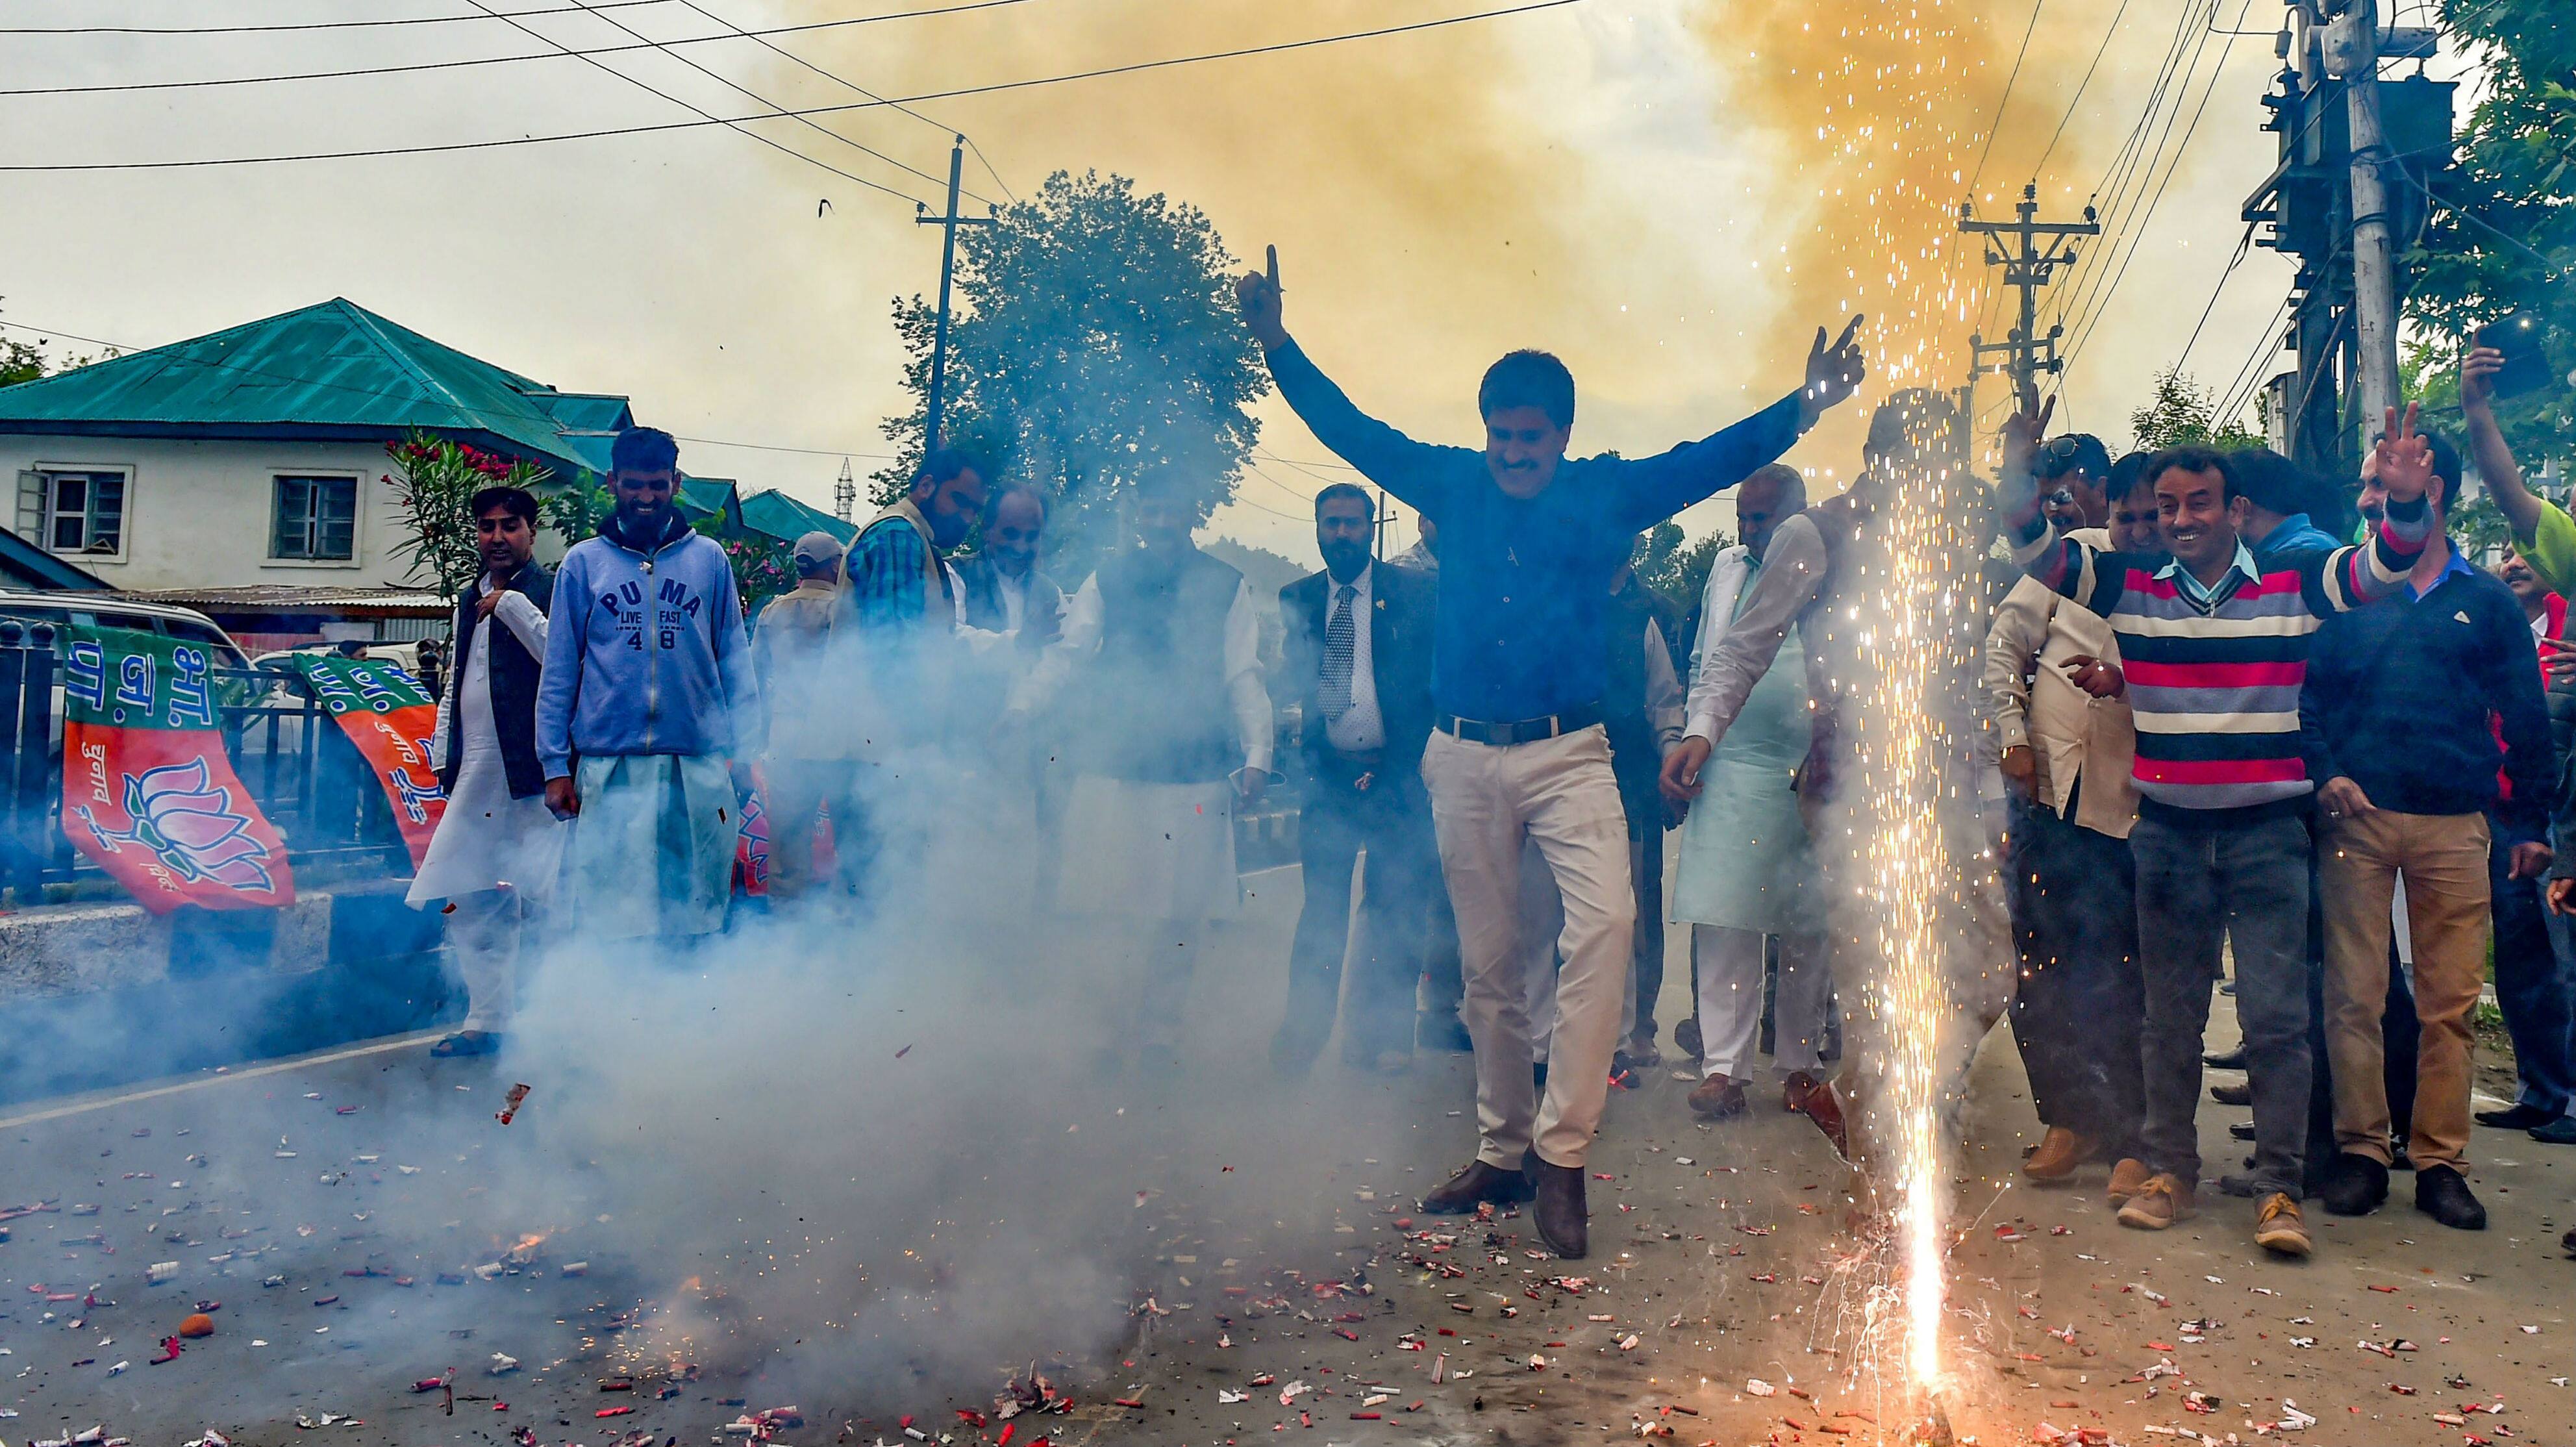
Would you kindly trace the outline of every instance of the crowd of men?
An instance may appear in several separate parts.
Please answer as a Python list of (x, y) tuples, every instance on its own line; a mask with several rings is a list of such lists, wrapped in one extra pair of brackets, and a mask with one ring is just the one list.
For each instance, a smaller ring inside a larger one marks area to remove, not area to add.
[[(2549, 665), (2576, 573), (2576, 518), (2525, 489), (2486, 400), (2494, 354), (2471, 353), (2461, 391), (2477, 472), (2515, 530), (2493, 574), (2446, 535), (2465, 469), (2448, 441), (2393, 413), (2357, 478), (2358, 539), (2328, 535), (2346, 493), (2269, 452), (2180, 447), (2117, 458), (2088, 435), (2050, 436), (2035, 398), (2006, 428), (2000, 484), (1964, 486), (1962, 421), (1929, 393), (1905, 393), (1876, 409), (1856, 483), (1812, 505), (1802, 475), (1774, 460), (1864, 380), (1853, 326), (1817, 337), (1799, 388), (1745, 421), (1655, 456), (1568, 458), (1575, 384), (1556, 357), (1515, 351), (1481, 380), (1482, 449), (1421, 444), (1361, 412), (1286, 332), (1275, 257), (1236, 290), (1276, 386), (1321, 443), (1423, 518), (1412, 553), (1375, 557), (1376, 501), (1354, 484), (1327, 486), (1313, 503), (1320, 570), (1279, 590), (1283, 661), (1263, 667), (1258, 606), (1241, 572), (1196, 547), (1189, 491), (1148, 478), (1125, 500), (1122, 540), (1070, 591), (1047, 572), (1048, 493), (945, 450), (847, 544), (816, 532), (793, 546), (798, 582), (747, 626), (725, 552), (680, 517), (674, 440), (640, 427), (615, 440), (612, 516), (551, 571), (533, 561), (535, 499), (506, 487), (473, 498), (485, 573), (462, 597), (436, 747), (450, 801), (411, 898), (444, 909), (471, 1010), (436, 1054), (489, 1054), (508, 1033), (520, 940), (547, 897), (585, 900), (585, 934), (685, 941), (726, 927), (745, 801), (765, 808), (773, 909), (882, 908), (961, 787), (1028, 822), (1029, 858), (981, 861), (1043, 906), (1115, 922), (1134, 966), (1098, 1068), (1167, 1071), (1194, 962), (1241, 905), (1234, 823), (1274, 782), (1275, 708), (1296, 709), (1303, 908), (1287, 946), (1271, 1066), (1303, 1074), (1337, 1037), (1345, 1067), (1402, 1072), (1418, 1049), (1473, 1052), (1477, 1154), (1421, 1203), (1434, 1214), (1526, 1201), (1543, 1242), (1569, 1259), (1586, 1253), (1585, 1163), (1614, 1081), (1655, 1065), (1667, 921), (1687, 927), (1693, 1010), (1671, 1033), (1700, 1076), (1687, 1108), (1712, 1121), (1742, 1115), (1766, 1051), (1780, 1097), (1865, 1168), (1873, 1153), (1880, 960), (1855, 873), (1877, 842), (1856, 779), (1873, 724), (1860, 678), (1877, 560), (1918, 533), (1925, 496), (1965, 544), (1937, 626), (1964, 644), (1925, 699), (1956, 814), (1929, 843), (1961, 871), (1940, 944), (1952, 1013), (1941, 1066), (1955, 1085), (1986, 1029), (2008, 1013), (2045, 1133), (2022, 1166), (2034, 1183), (2065, 1183), (2100, 1162), (2122, 1225), (2162, 1230), (2200, 1207), (2199, 1107), (2213, 991), (2232, 992), (2243, 1043), (2209, 1062), (2245, 1070), (2251, 1156), (2215, 1189), (2255, 1200), (2254, 1239), (2283, 1255), (2312, 1250), (2300, 1202), (2365, 1213), (2411, 1168), (2418, 1209), (2462, 1230), (2486, 1224), (2462, 1171), (2471, 1137), (2470, 1023), (2491, 955), (2522, 1097), (2479, 1122), (2576, 1142), (2568, 937), (2576, 870), (2548, 841), (2576, 818), (2564, 777), (2576, 668)], [(1630, 567), (1641, 531), (1729, 487), (1739, 524), (1690, 621), (1671, 618)]]

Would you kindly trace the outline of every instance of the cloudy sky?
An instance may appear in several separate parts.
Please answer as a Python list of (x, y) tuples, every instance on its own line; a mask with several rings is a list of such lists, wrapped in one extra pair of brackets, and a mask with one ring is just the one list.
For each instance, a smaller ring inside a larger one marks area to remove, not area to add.
[[(138, 163), (439, 146), (641, 126), (936, 93), (1470, 14), (1529, 0), (95, 0), (91, 0), (19, 0), (0, 24), (83, 32), (10, 35), (0, 52), (12, 224), (0, 229), (0, 320), (141, 347), (337, 296), (557, 387), (630, 393), (639, 416), (688, 437), (683, 465), (826, 504), (845, 454), (864, 477), (898, 397), (891, 298), (936, 287), (938, 234), (911, 219), (945, 174), (947, 127), (975, 138), (966, 185), (984, 197), (1023, 194), (1057, 168), (1114, 170), (1205, 209), (1238, 256), (1279, 244), (1291, 289), (1289, 324), (1362, 403), (1425, 439), (1473, 441), (1475, 375), (1500, 350), (1536, 344), (1564, 354), (1583, 388), (1578, 448), (1651, 451), (1711, 430), (1793, 387), (1811, 330), (1841, 308), (1873, 310), (1881, 368), (1954, 383), (1988, 269), (1956, 258), (1952, 209), (1973, 178), (1981, 212), (2006, 215), (2022, 182), (2036, 179), (2045, 216), (2071, 215), (2096, 195), (2118, 232), (2065, 288), (2077, 351), (2060, 414), (2118, 444), (2148, 376), (2180, 353), (2243, 233), (2239, 203), (2274, 163), (2257, 98), (2270, 80), (2278, 0), (2221, 0), (2209, 35), (2210, 0), (2041, 0), (1918, 0), (1581, 0), (1408, 34), (920, 102), (751, 126), (776, 145), (715, 125), (550, 143), (250, 166), (138, 167)], [(1259, 467), (1212, 530), (1307, 558), (1306, 505), (1331, 458), (1273, 401)], [(2239, 265), (2191, 350), (2188, 369), (2216, 387), (2248, 368), (2288, 284), (2288, 266), (2259, 248)], [(1846, 426), (1812, 435), (1790, 459), (1832, 480), (1849, 476), (1855, 436)], [(454, 22), (183, 35), (101, 31), (437, 17)], [(819, 24), (771, 37), (649, 49), (641, 43)], [(101, 90), (244, 76), (254, 84)], [(1720, 503), (1684, 522), (1723, 525)]]

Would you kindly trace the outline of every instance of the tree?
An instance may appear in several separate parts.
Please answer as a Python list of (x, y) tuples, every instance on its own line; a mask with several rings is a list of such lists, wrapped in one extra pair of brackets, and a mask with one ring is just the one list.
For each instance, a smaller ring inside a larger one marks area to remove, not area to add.
[(2545, 324), (2549, 357), (2560, 384), (2498, 405), (2499, 422), (2528, 467), (2545, 458), (2576, 456), (2576, 406), (2563, 379), (2576, 360), (2576, 26), (2569, 26), (2564, 0), (2443, 0), (2443, 19), (2454, 35), (2471, 43), (2491, 88), (2457, 133), (2458, 165), (2434, 184), (2432, 215), (2406, 260), (2418, 275), (2406, 300), (2406, 319), (2439, 340), (2438, 363), (2451, 368), (2478, 327), (2518, 311), (2535, 311)]
[(2245, 428), (2238, 417), (2218, 418), (2216, 391), (2202, 389), (2175, 364), (2155, 374), (2150, 402), (2130, 414), (2134, 450), (2151, 451), (2182, 445), (2202, 445), (2231, 450), (2265, 445), (2264, 437)]
[[(1716, 532), (1690, 543), (1679, 524), (1668, 520), (1656, 524), (1646, 535), (1633, 560), (1639, 580), (1656, 595), (1675, 619), (1688, 619), (1701, 602), (1717, 554), (1735, 541), (1728, 533)], [(1674, 645), (1687, 652), (1688, 639)]]
[(470, 499), (485, 487), (510, 486), (536, 492), (550, 477), (549, 469), (416, 430), (385, 447), (396, 471), (383, 479), (393, 487), (405, 537), (399, 548), (412, 560), (406, 581), (431, 583), (451, 604), (483, 570)]
[[(1032, 198), (997, 211), (993, 224), (960, 231), (942, 441), (981, 453), (999, 473), (1038, 484), (1054, 493), (1056, 547), (1096, 548), (1112, 540), (1116, 505), (1140, 480), (1176, 478), (1196, 501), (1201, 519), (1231, 496), (1259, 426), (1245, 409), (1268, 388), (1266, 372), (1235, 311), (1230, 274), (1233, 260), (1203, 213), (1158, 194), (1141, 197), (1127, 178), (1058, 172)], [(921, 457), (936, 307), (917, 295), (894, 305), (895, 326), (910, 355), (905, 381), (915, 405), (883, 425), (899, 459), (874, 477), (876, 499), (889, 502), (905, 489)]]

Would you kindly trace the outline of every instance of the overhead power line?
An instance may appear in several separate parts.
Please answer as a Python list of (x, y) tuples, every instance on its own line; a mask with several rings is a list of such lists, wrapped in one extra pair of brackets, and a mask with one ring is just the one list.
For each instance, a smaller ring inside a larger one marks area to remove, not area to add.
[[(870, 100), (885, 100), (882, 96), (779, 45), (762, 36), (736, 26), (692, 0), (678, 0), (690, 11), (718, 24), (805, 69)], [(854, 146), (936, 185), (940, 183), (940, 178), (894, 160), (810, 121), (807, 125)], [(896, 104), (893, 108), (903, 115), (943, 132), (965, 139), (964, 133), (907, 106)], [(988, 198), (967, 189), (965, 194), (988, 206), (995, 204)], [(1000, 175), (986, 162), (985, 167), (1000, 185)], [(981, 153), (978, 147), (976, 153), (981, 160)]]
[[(153, 35), (201, 35), (271, 33), (397, 27), (482, 22), (495, 18), (489, 14), (444, 15), (236, 25), (184, 26), (86, 25), (76, 26), (0, 26), (0, 35), (80, 35), (103, 34)], [(667, 0), (600, 0), (593, 8), (630, 8), (671, 2)], [(537, 16), (568, 13), (576, 7), (560, 6), (506, 12), (511, 16)]]
[(2101, 62), (2128, 8), (2129, 0), (2121, 0), (2092, 61), (2071, 98), (2065, 112), (2038, 160), (2033, 164), (2031, 175), (2035, 181), (2063, 134)]
[(614, 137), (739, 126), (750, 121), (818, 116), (990, 94), (1139, 73), (1207, 62), (1248, 58), (1354, 41), (1389, 37), (1566, 7), (1586, 0), (1530, 0), (1524, 3), (1417, 22), (1091, 69), (1054, 75), (960, 87), (880, 100), (783, 109), (773, 115), (723, 116), (651, 124), (457, 142), (342, 150), (145, 161), (0, 164), (0, 173), (77, 173), (215, 168), (472, 152)]
[(726, 33), (652, 41), (621, 25), (635, 41), (595, 47), (567, 47), (548, 41), (553, 49), (528, 53), (310, 71), (166, 81), (139, 81), (0, 89), (0, 98), (210, 89), (353, 78), (369, 78), (487, 67), (703, 45), (749, 38), (766, 44), (766, 37), (841, 29), (909, 19), (933, 17), (1025, 4), (1032, 0), (970, 0), (934, 7), (757, 29), (744, 29), (683, 0), (592, 0), (588, 3), (531, 11), (503, 11), (486, 8), (483, 14), (448, 18), (498, 20), (543, 41), (547, 38), (518, 21), (529, 15), (588, 15), (607, 20), (606, 12), (637, 4), (679, 4), (728, 29)]
[(2033, 8), (2003, 92), (1999, 97), (1994, 115), (1989, 121), (1984, 145), (1969, 182), (1968, 193), (1973, 196), (1999, 130), (1999, 123), (2014, 88), (2045, 0), (2034, 0)]
[[(899, 189), (865, 178), (816, 158), (772, 138), (752, 130), (742, 121), (725, 122), (728, 128), (773, 149), (867, 188), (901, 199), (913, 202), (917, 208), (926, 204), (921, 199)], [(639, 78), (619, 70), (594, 56), (578, 55), (588, 64), (611, 76), (635, 86), (706, 119), (715, 120), (713, 114), (690, 102), (655, 87)], [(567, 54), (577, 53), (519, 21), (513, 20), (511, 24), (533, 37), (564, 49)], [(731, 88), (765, 105), (771, 105), (773, 112), (784, 115), (784, 110), (731, 81), (723, 81)], [(684, 59), (683, 63), (712, 76), (715, 73)], [(490, 11), (484, 0), (467, 0), (478, 8)], [(804, 123), (821, 131), (820, 125), (809, 120)], [(844, 139), (829, 131), (823, 132), (834, 139)], [(610, 20), (621, 29), (625, 29), (621, 22)]]

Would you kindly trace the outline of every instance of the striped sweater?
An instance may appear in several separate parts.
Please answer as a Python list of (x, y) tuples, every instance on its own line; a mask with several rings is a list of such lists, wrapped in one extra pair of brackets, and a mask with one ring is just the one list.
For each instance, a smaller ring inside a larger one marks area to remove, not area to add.
[(2410, 509), (2390, 507), (2390, 517), (2369, 546), (2290, 550), (2264, 556), (2256, 579), (2234, 570), (2202, 602), (2180, 583), (2180, 566), (2167, 557), (2112, 552), (2060, 537), (2042, 520), (2014, 556), (2037, 580), (2107, 620), (2118, 639), (2136, 733), (2135, 777), (2144, 817), (2162, 813), (2169, 822), (2221, 823), (2235, 811), (2292, 808), (2315, 788), (2303, 764), (2299, 707), (2310, 639), (2325, 617), (2393, 594), (2403, 586), (2430, 528), (2421, 503)]

